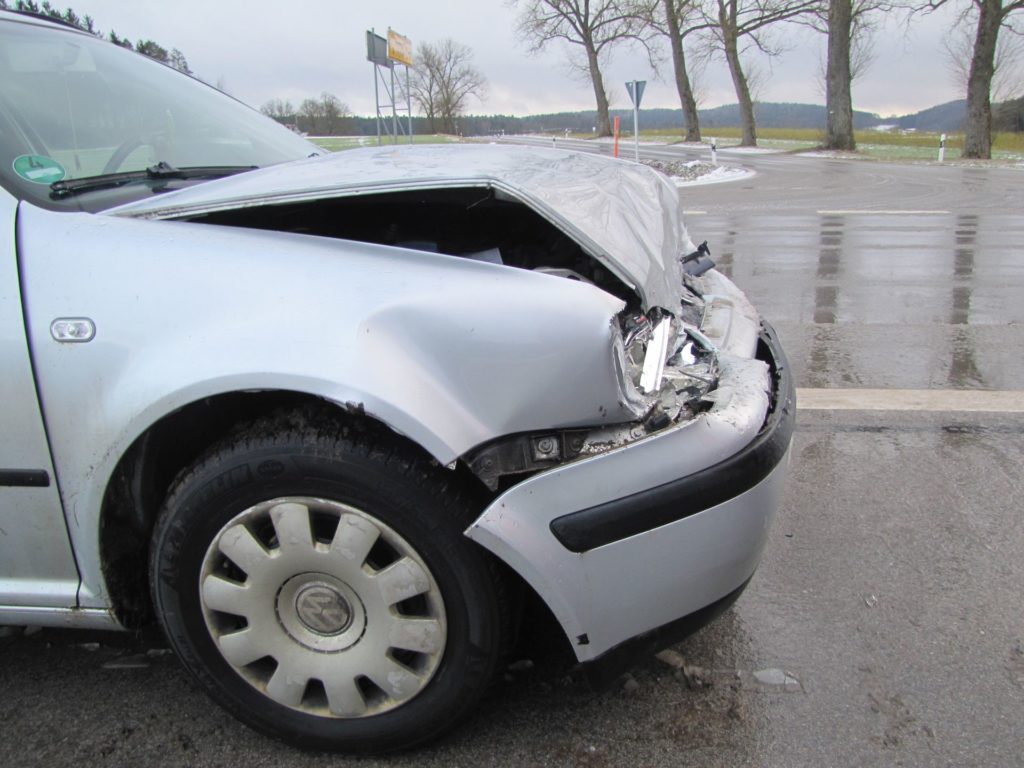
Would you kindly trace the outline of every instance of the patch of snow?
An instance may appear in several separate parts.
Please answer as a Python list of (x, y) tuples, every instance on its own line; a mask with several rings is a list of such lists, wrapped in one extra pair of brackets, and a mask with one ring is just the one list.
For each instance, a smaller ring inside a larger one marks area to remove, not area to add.
[[(669, 143), (667, 140), (660, 140), (642, 139), (638, 142), (640, 145), (663, 146)], [(624, 137), (620, 135), (619, 141), (620, 155), (625, 147), (634, 145), (633, 137)], [(587, 140), (603, 144), (614, 144), (614, 137), (602, 137)]]
[(691, 186), (744, 180), (755, 175), (755, 170), (734, 166), (720, 166), (713, 166), (709, 172), (690, 178), (672, 177), (677, 187)]
[(718, 152), (724, 152), (740, 154), (777, 154), (786, 150), (763, 147), (720, 146), (718, 146)]
[(645, 159), (641, 162), (667, 176), (678, 186), (688, 186), (737, 180), (748, 178), (755, 174), (752, 170), (735, 166), (713, 165), (703, 160), (692, 160), (688, 161), (678, 160)]

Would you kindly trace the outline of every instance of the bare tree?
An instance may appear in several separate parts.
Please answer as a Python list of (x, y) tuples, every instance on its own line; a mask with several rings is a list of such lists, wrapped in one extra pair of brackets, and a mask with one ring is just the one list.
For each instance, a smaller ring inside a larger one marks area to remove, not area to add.
[(992, 115), (991, 101), (993, 82), (996, 70), (996, 55), (1000, 32), (1004, 27), (1020, 34), (1024, 31), (1012, 27), (1010, 16), (1024, 8), (1024, 0), (970, 0), (970, 5), (964, 0), (928, 0), (925, 4), (915, 7), (917, 11), (933, 11), (951, 2), (957, 2), (963, 7), (955, 22), (960, 25), (976, 16), (976, 22), (967, 80), (967, 115), (962, 156), (968, 158), (991, 159)]
[(821, 0), (709, 0), (704, 8), (704, 17), (709, 27), (714, 31), (716, 44), (723, 54), (727, 62), (738, 100), (742, 127), (741, 146), (756, 146), (756, 127), (750, 88), (740, 58), (743, 49), (752, 46), (768, 55), (776, 55), (781, 52), (781, 47), (773, 44), (767, 33), (770, 26), (781, 22), (795, 20), (818, 11)]
[(320, 100), (320, 109), (322, 120), (322, 132), (326, 135), (337, 135), (342, 127), (352, 115), (348, 105), (342, 102), (334, 95), (328, 92), (322, 92)]
[[(993, 76), (991, 84), (990, 97), (994, 104), (1014, 97), (1024, 91), (1024, 35), (1000, 35), (997, 42), (993, 64)], [(943, 40), (943, 44), (950, 72), (957, 86), (966, 89), (970, 76), (970, 63), (972, 58), (973, 40), (972, 28), (976, 28), (975, 14), (977, 10), (973, 4), (965, 9), (967, 15), (961, 14), (962, 22), (949, 31)]]
[(114, 30), (111, 30), (108, 37), (109, 41), (121, 47), (133, 50), (133, 43), (126, 37), (120, 38)]
[[(319, 99), (307, 98), (301, 102), (296, 118), (297, 126), (300, 130), (316, 135), (336, 135), (343, 126), (352, 115), (349, 107), (332, 94), (324, 91)], [(264, 113), (276, 118), (283, 111), (285, 106), (290, 110), (291, 104), (282, 105), (279, 100), (270, 100), (261, 109)]]
[(168, 61), (169, 65), (181, 72), (188, 75), (192, 75), (193, 73), (189, 66), (186, 58), (182, 52), (177, 48), (173, 48), (169, 55)]
[(420, 44), (417, 48), (414, 60), (415, 64), (409, 80), (409, 94), (427, 119), (429, 133), (433, 134), (437, 133), (437, 122), (440, 98), (440, 87), (436, 77), (441, 69), (439, 58), (434, 46), (430, 44)]
[(819, 13), (818, 21), (811, 25), (828, 36), (825, 73), (826, 127), (823, 148), (853, 151), (856, 147), (853, 126), (853, 113), (851, 89), (853, 80), (865, 71), (873, 56), (872, 37), (875, 27), (876, 11), (890, 12), (899, 7), (901, 0), (828, 0)]
[(169, 63), (169, 52), (163, 47), (154, 41), (148, 40), (138, 40), (135, 46), (135, 51), (163, 63)]
[(293, 124), (295, 119), (295, 110), (290, 101), (277, 98), (273, 98), (264, 103), (260, 108), (261, 113), (283, 124)]
[(320, 123), (322, 119), (321, 105), (318, 100), (311, 98), (306, 98), (300, 103), (297, 116), (297, 127), (302, 131), (309, 134), (318, 135)]
[(470, 48), (451, 39), (446, 39), (436, 44), (422, 44), (418, 47), (410, 82), (410, 95), (427, 118), (431, 132), (436, 132), (438, 120), (444, 133), (456, 133), (456, 120), (464, 111), (470, 97), (483, 98), (486, 88), (486, 78), (472, 64), (473, 53)]
[(827, 24), (826, 105), (826, 130), (823, 148), (853, 151), (856, 147), (853, 129), (851, 47), (853, 31), (853, 0), (830, 0), (828, 5)]
[(675, 82), (682, 110), (686, 141), (699, 142), (701, 138), (698, 112), (692, 71), (688, 69), (684, 42), (686, 37), (694, 33), (707, 29), (709, 25), (700, 13), (699, 0), (659, 0), (645, 9), (641, 5), (641, 10), (647, 12), (646, 20), (651, 28), (668, 39), (672, 55)]
[(645, 42), (646, 25), (642, 14), (637, 12), (636, 4), (617, 0), (512, 0), (513, 4), (522, 7), (518, 24), (520, 37), (528, 43), (532, 52), (538, 52), (551, 42), (560, 41), (582, 49), (586, 61), (581, 68), (587, 75), (593, 87), (597, 109), (597, 132), (599, 136), (611, 135), (608, 98), (600, 65), (615, 45), (629, 40)]

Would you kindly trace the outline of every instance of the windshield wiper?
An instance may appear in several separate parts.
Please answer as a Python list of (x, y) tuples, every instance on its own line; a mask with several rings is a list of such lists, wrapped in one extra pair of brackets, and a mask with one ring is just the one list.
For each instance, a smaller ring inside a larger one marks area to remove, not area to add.
[(145, 170), (105, 174), (75, 179), (57, 181), (50, 185), (51, 197), (56, 198), (68, 197), (85, 191), (118, 186), (129, 183), (141, 181), (171, 179), (219, 178), (255, 169), (259, 166), (199, 166), (176, 168), (165, 162), (161, 161)]

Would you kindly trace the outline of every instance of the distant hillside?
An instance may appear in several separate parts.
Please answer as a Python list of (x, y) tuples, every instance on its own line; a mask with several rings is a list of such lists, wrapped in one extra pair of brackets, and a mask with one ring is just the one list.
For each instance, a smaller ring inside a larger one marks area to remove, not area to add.
[(902, 129), (909, 129), (932, 132), (954, 132), (962, 130), (966, 115), (966, 100), (956, 100), (929, 108), (917, 113), (892, 119), (888, 122), (894, 123)]
[[(757, 103), (755, 107), (755, 119), (759, 128), (788, 128), (823, 129), (826, 121), (826, 108), (822, 105), (816, 105), (796, 103)], [(740, 126), (739, 105), (734, 104), (699, 111), (702, 131), (706, 128)], [(877, 114), (854, 110), (854, 128), (859, 129), (872, 127), (883, 122)]]
[[(457, 120), (459, 131), (466, 136), (527, 133), (561, 133), (566, 130), (576, 133), (589, 133), (596, 124), (596, 110), (523, 116), (493, 115), (466, 115)], [(967, 105), (963, 99), (935, 106), (917, 113), (893, 118), (882, 118), (877, 114), (860, 111), (854, 111), (854, 128), (867, 129), (880, 125), (895, 125), (905, 130), (953, 133), (962, 130)], [(758, 128), (825, 129), (826, 108), (822, 105), (765, 102), (754, 105)], [(681, 130), (683, 122), (681, 109), (642, 109), (641, 130)], [(699, 110), (702, 133), (723, 127), (738, 127), (740, 123), (738, 104)], [(1024, 103), (1019, 99), (1000, 105), (993, 105), (995, 130), (1024, 131)], [(348, 130), (360, 135), (374, 135), (377, 127), (373, 118), (357, 117), (351, 119)], [(620, 117), (623, 132), (632, 130), (632, 110), (612, 110), (610, 115)], [(413, 117), (414, 133), (429, 132), (425, 118)]]
[[(589, 133), (597, 123), (596, 110), (583, 111), (541, 114), (520, 117), (504, 115), (468, 115), (458, 119), (457, 123), (463, 135), (491, 135), (501, 133), (560, 133), (566, 130), (576, 133)], [(826, 113), (823, 105), (787, 103), (759, 103), (754, 106), (757, 125), (764, 128), (791, 128), (824, 129)], [(654, 108), (641, 110), (641, 129), (646, 130), (681, 130), (683, 123), (682, 111), (678, 109)], [(723, 127), (740, 126), (738, 105), (733, 104), (699, 111), (702, 130)], [(855, 128), (867, 128), (884, 122), (878, 115), (855, 110), (854, 117)], [(375, 121), (371, 118), (356, 117), (351, 122), (356, 134), (371, 135), (376, 133)], [(612, 118), (619, 116), (623, 132), (632, 131), (632, 110), (610, 110)], [(414, 116), (414, 132), (427, 132), (426, 120)]]
[[(520, 126), (511, 130), (518, 132), (554, 132), (568, 130), (575, 132), (589, 132), (596, 125), (596, 110), (535, 115), (517, 118), (486, 118), (468, 117), (463, 120), (469, 126), (479, 121), (488, 123), (491, 128), (499, 124)], [(795, 128), (824, 129), (826, 117), (825, 106), (819, 105), (768, 102), (755, 104), (755, 117), (759, 128)], [(682, 110), (677, 109), (654, 108), (641, 110), (641, 128), (645, 130), (664, 130), (681, 129), (683, 124)], [(739, 107), (734, 104), (699, 111), (702, 130), (718, 127), (740, 126)], [(867, 128), (881, 123), (882, 119), (875, 114), (855, 110), (854, 117), (855, 128)], [(611, 117), (620, 117), (623, 131), (632, 131), (632, 110), (611, 110)], [(507, 133), (511, 128), (505, 127)]]

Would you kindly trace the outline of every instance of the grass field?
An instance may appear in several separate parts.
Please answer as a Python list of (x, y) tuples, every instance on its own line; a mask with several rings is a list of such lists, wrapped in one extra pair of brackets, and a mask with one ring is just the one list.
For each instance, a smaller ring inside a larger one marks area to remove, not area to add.
[[(337, 136), (333, 137), (310, 137), (310, 140), (319, 146), (329, 151), (339, 151), (364, 146), (374, 146), (378, 143), (376, 136)], [(413, 144), (428, 144), (457, 142), (459, 138), (446, 135), (421, 135), (417, 134), (413, 136)], [(388, 137), (382, 137), (382, 141), (386, 144), (390, 142)], [(404, 144), (408, 142), (407, 136), (399, 141)]]
[[(939, 134), (921, 132), (906, 134), (871, 131), (856, 131), (855, 136), (859, 154), (871, 158), (887, 160), (937, 160)], [(814, 129), (788, 129), (764, 128), (758, 130), (758, 147), (792, 152), (812, 150), (821, 144), (822, 132)], [(1024, 133), (999, 133), (994, 135), (993, 160), (1024, 161)], [(376, 145), (376, 136), (340, 136), (336, 137), (310, 137), (314, 143), (330, 151), (339, 151), (356, 147)], [(735, 146), (740, 142), (740, 128), (711, 128), (703, 131), (704, 143), (708, 143), (713, 136), (720, 147)], [(682, 141), (680, 132), (660, 130), (641, 130), (641, 140), (674, 143)], [(959, 160), (963, 142), (963, 134), (949, 134), (947, 138), (945, 156), (947, 160)], [(415, 144), (447, 143), (460, 141), (457, 137), (445, 135), (418, 135), (413, 136)], [(632, 139), (631, 133), (624, 133), (619, 138), (625, 147)], [(592, 133), (570, 134), (575, 138), (591, 139)]]
[[(855, 131), (855, 137), (860, 154), (881, 159), (916, 159), (920, 160), (937, 159), (940, 136), (936, 133), (915, 132), (911, 134), (891, 133), (872, 131)], [(758, 130), (758, 145), (766, 148), (794, 151), (812, 149), (820, 145), (823, 132), (813, 129), (779, 129), (765, 128)], [(993, 138), (993, 160), (1024, 160), (1024, 133), (996, 133)], [(741, 133), (739, 128), (710, 128), (702, 131), (706, 143), (714, 136), (721, 147), (733, 146), (739, 143)], [(948, 134), (946, 144), (946, 160), (959, 159), (963, 143), (963, 134)], [(641, 131), (641, 139), (674, 142), (683, 140), (679, 132), (653, 131)]]

